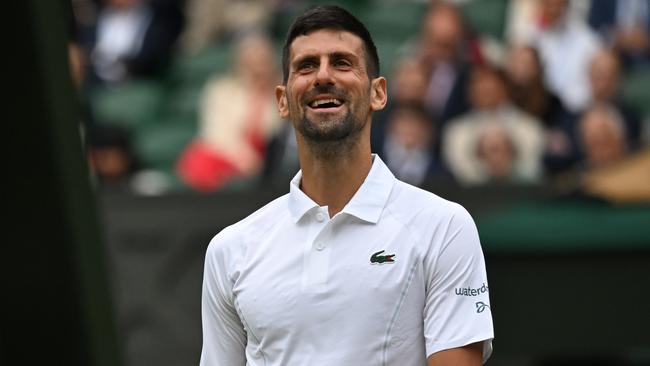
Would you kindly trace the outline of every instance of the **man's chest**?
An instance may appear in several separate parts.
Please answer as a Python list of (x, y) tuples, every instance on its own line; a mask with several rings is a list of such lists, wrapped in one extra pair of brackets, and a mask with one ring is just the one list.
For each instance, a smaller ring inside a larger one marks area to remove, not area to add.
[(258, 243), (247, 243), (248, 250), (237, 274), (233, 288), (237, 309), (253, 339), (271, 351), (276, 345), (279, 350), (292, 344), (307, 343), (316, 348), (341, 346), (360, 342), (369, 348), (379, 352), (389, 336), (400, 341), (411, 336), (421, 337), (422, 312), (425, 297), (421, 249), (403, 226), (388, 223), (382, 227), (367, 224), (325, 225), (276, 230), (268, 233)]

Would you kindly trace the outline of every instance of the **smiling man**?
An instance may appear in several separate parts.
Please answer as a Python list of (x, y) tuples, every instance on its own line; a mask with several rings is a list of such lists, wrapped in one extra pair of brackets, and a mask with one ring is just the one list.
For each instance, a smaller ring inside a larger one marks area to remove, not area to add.
[(479, 365), (490, 356), (493, 333), (485, 266), (477, 231), (471, 216), (461, 206), (397, 180), (377, 155), (370, 154), (370, 130), (372, 113), (386, 106), (387, 82), (380, 74), (376, 48), (366, 28), (355, 17), (337, 6), (321, 6), (309, 10), (296, 19), (289, 31), (283, 51), (284, 83), (276, 88), (279, 113), (295, 126), (301, 169), (290, 184), (290, 192), (219, 233), (209, 245), (206, 257), (202, 298), (203, 342), (201, 365), (222, 366), (302, 366), (367, 366)]

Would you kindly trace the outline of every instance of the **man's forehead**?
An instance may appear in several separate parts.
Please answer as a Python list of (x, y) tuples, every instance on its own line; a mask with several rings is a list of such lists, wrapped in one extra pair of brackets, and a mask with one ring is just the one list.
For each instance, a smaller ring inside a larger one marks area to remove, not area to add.
[(345, 52), (355, 54), (360, 57), (364, 57), (363, 41), (360, 37), (350, 32), (344, 30), (330, 29), (321, 29), (296, 37), (291, 44), (289, 49), (290, 53), (290, 61), (306, 55), (319, 54), (329, 54), (337, 52)]

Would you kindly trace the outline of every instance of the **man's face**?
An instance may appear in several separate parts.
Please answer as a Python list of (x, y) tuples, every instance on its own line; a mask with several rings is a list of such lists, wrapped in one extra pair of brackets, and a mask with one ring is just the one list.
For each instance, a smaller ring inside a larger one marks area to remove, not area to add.
[(290, 119), (299, 133), (310, 142), (325, 142), (342, 140), (363, 130), (368, 123), (372, 111), (382, 109), (386, 101), (386, 83), (384, 78), (369, 79), (363, 41), (352, 33), (346, 31), (323, 29), (295, 38), (289, 48), (289, 71), (286, 85), (275, 88), (281, 117)]
[(504, 104), (507, 100), (507, 96), (506, 87), (498, 76), (489, 71), (481, 70), (476, 70), (472, 76), (470, 87), (470, 98), (473, 108), (481, 110), (492, 110)]
[(436, 63), (441, 62), (454, 62), (458, 55), (458, 51), (462, 44), (463, 32), (463, 28), (457, 13), (450, 8), (444, 6), (436, 9), (433, 13), (429, 13), (425, 19), (424, 38), (424, 52), (428, 62)]

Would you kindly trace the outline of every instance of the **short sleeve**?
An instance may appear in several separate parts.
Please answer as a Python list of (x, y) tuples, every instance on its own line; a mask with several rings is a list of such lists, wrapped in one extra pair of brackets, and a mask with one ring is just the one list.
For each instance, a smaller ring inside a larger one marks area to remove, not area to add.
[(220, 366), (224, 365), (245, 366), (246, 362), (245, 352), (246, 342), (246, 333), (234, 305), (232, 290), (232, 282), (227, 270), (232, 266), (232, 254), (228, 249), (223, 231), (213, 239), (209, 246), (206, 254), (202, 292), (202, 318), (203, 340), (200, 366)]
[(492, 351), (491, 341), (494, 336), (485, 263), (476, 227), (471, 217), (463, 207), (454, 204), (454, 213), (445, 228), (439, 245), (434, 246), (425, 258), (426, 300), (424, 311), (424, 328), (427, 356), (443, 350), (460, 347), (483, 340), (483, 362), (488, 359)]

